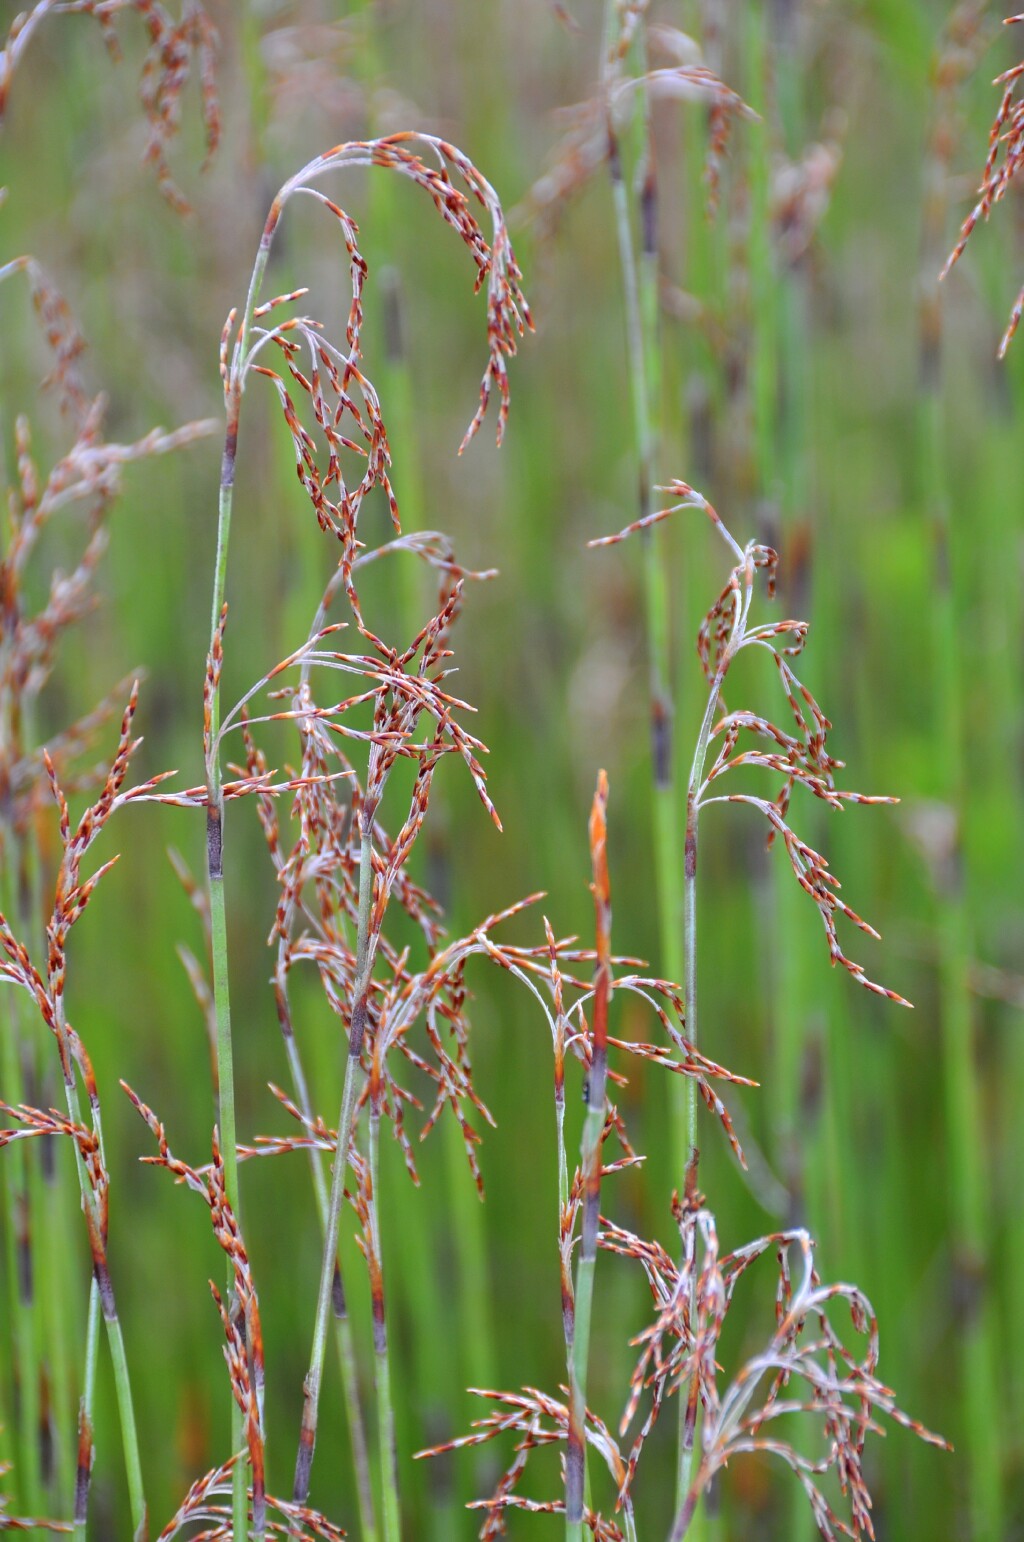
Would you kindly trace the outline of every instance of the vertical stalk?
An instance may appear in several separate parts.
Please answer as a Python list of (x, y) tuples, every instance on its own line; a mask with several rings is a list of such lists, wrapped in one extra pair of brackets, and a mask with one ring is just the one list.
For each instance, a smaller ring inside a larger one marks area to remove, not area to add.
[[(682, 972), (681, 924), (683, 904), (678, 858), (680, 847), (679, 809), (681, 801), (674, 754), (674, 713), (671, 683), (671, 634), (668, 577), (660, 531), (644, 530), (641, 534), (649, 682), (654, 858), (660, 953), (667, 975), (676, 980)], [(619, 142), (609, 115), (608, 126), (608, 160), (623, 289), (634, 440), (638, 461), (639, 517), (653, 513), (658, 445), (657, 413), (661, 396), (660, 352), (658, 344), (657, 198), (648, 126), (644, 118), (647, 157), (642, 195), (642, 261), (638, 267)], [(686, 1096), (674, 1078), (671, 1090), (674, 1162), (681, 1173), (686, 1165)]]
[(56, 1446), (54, 1489), (66, 1506), (75, 1486), (71, 1444), (64, 1425), (71, 1412), (71, 1372), (68, 1348), (68, 1307), (62, 1277), (66, 1256), (64, 1251), (68, 1222), (63, 1174), (56, 1161), (56, 1139), (42, 1142), (41, 1165), (41, 1252), (42, 1294), (41, 1306), (46, 1357), (52, 1380), (50, 1421)]
[[(125, 1465), (134, 1542), (148, 1542), (148, 1516), (141, 1469), (140, 1449), (124, 1341), (107, 1260), (104, 1218), (91, 1186), (77, 1143), (75, 1153), (83, 1208), (89, 1233), (93, 1264), (93, 1291), (98, 1300), (106, 1328), (114, 1377)], [(64, 1071), (65, 1098), (70, 1119), (78, 1126), (84, 1125), (64, 1013), (63, 997), (57, 997), (55, 1025)], [(106, 1169), (106, 1157), (98, 1102), (91, 1096), (92, 1120), (101, 1165)], [(87, 1351), (87, 1381), (89, 1360), (95, 1357), (91, 1346)], [(91, 1428), (90, 1404), (84, 1403), (86, 1414)], [(93, 1318), (93, 1296), (90, 1300), (90, 1326)]]
[[(223, 864), (224, 808), (219, 741), (220, 713), (220, 649), (224, 615), (227, 569), (244, 364), (253, 317), (279, 213), (275, 203), (265, 225), (251, 278), (233, 363), (227, 385), (227, 422), (221, 470), (212, 606), (209, 664), (212, 673), (206, 730), (207, 825), (207, 867), (209, 888), (218, 1078), (218, 1134), (224, 1165), (225, 1193), (233, 1212), (240, 1217), (225, 893)], [(248, 1535), (248, 1507), (245, 1463), (239, 1461), (232, 1472), (232, 1518), (235, 1539)], [(231, 1428), (232, 1450), (241, 1451), (244, 1445), (242, 1413), (232, 1397)], [(228, 1263), (228, 1292), (233, 1291), (233, 1274)]]
[[(696, 883), (697, 879), (699, 794), (711, 731), (718, 709), (722, 684), (731, 659), (731, 648), (726, 648), (712, 683), (698, 737), (688, 783), (684, 853), (684, 931), (685, 945), (684, 1006), (687, 1037), (696, 1048), (698, 1042), (697, 977), (697, 936)], [(689, 1524), (699, 1496), (691, 1495), (693, 1463), (697, 1421), (696, 1391), (697, 1368), (696, 1359), (685, 1397), (680, 1387), (679, 1428), (676, 1491), (676, 1518), (672, 1535), (681, 1537)], [(687, 1076), (686, 1130), (688, 1147), (687, 1182), (696, 1171), (697, 1149), (697, 1105), (696, 1080)], [(691, 1321), (695, 1321), (697, 1272), (695, 1264), (692, 1274), (691, 1297)]]
[(590, 817), (590, 839), (593, 873), (597, 958), (594, 993), (591, 1063), (587, 1083), (587, 1110), (582, 1137), (583, 1221), (575, 1287), (575, 1316), (570, 1374), (570, 1399), (566, 1480), (566, 1542), (582, 1542), (586, 1477), (586, 1391), (600, 1204), (602, 1138), (605, 1119), (607, 1060), (608, 1011), (612, 985), (610, 940), (611, 901), (606, 849), (608, 780), (601, 770)]
[(303, 1409), (293, 1491), (294, 1502), (304, 1504), (308, 1496), (315, 1444), (328, 1315), (330, 1310), (337, 1253), (341, 1209), (368, 1006), (373, 956), (370, 946), (370, 915), (373, 891), (372, 840), (376, 804), (364, 803), (361, 813), (361, 847), (354, 996), (349, 1039), (349, 1047), (337, 1133), (337, 1143), (328, 1208), (325, 1240), (309, 1370), (305, 1379)]
[[(362, 1408), (359, 1396), (358, 1372), (352, 1328), (346, 1301), (339, 1249), (335, 1259), (335, 1272), (332, 1287), (332, 1309), (355, 1478), (362, 1542), (377, 1542), (377, 1530)], [(306, 1080), (291, 1025), (290, 1014), (282, 985), (278, 982), (279, 1015), (289, 1063), (296, 1102), (307, 1124), (313, 1124), (313, 1113)], [(314, 1189), (322, 1233), (326, 1236), (329, 1209), (329, 1199), (321, 1150), (311, 1147), (310, 1156)]]
[(940, 1029), (953, 1241), (953, 1300), (961, 1302), (958, 1328), (964, 1407), (961, 1438), (967, 1454), (970, 1531), (976, 1542), (996, 1542), (1004, 1535), (1002, 1481), (1002, 1422), (999, 1417), (998, 1330), (990, 1272), (989, 1182), (985, 1170), (985, 1140), (975, 1059), (974, 999), (969, 985), (974, 935), (965, 875), (964, 828), (967, 794), (964, 748), (965, 690), (954, 569), (949, 489), (948, 432), (943, 406), (941, 314), (935, 279), (943, 250), (946, 203), (946, 113), (940, 96), (927, 164), (928, 178), (923, 218), (923, 278), (919, 325), (920, 369), (918, 428), (920, 491), (933, 542), (933, 573), (931, 599), (935, 764), (944, 768), (944, 793), (953, 817), (951, 850), (933, 869), (938, 904)]
[[(33, 1261), (30, 1226), (31, 1216), (27, 1143), (15, 1143), (15, 1149), (7, 1154), (4, 1174), (6, 1263), (8, 1279), (8, 1308), (19, 1416), (15, 1436), (19, 1458), (19, 1490), (28, 1513), (39, 1513), (42, 1509), (39, 1433), (39, 1378)], [(25, 1100), (20, 1056), (19, 1013), (14, 1000), (17, 993), (12, 989), (5, 992), (9, 1014), (0, 1033), (0, 1062), (5, 1100), (15, 1105)]]
[(79, 1408), (77, 1461), (74, 1506), (74, 1536), (77, 1542), (85, 1542), (87, 1525), (88, 1501), (93, 1455), (93, 1416), (100, 1316), (99, 1289), (95, 1277), (91, 1283), (86, 1333), (86, 1353), (82, 1395)]
[(370, 1224), (371, 1277), (378, 1426), (378, 1456), (383, 1508), (385, 1542), (399, 1542), (401, 1536), (394, 1415), (391, 1391), (391, 1376), (387, 1334), (377, 1191), (379, 1178), (380, 1089), (378, 1084), (372, 1093), (369, 1124)]

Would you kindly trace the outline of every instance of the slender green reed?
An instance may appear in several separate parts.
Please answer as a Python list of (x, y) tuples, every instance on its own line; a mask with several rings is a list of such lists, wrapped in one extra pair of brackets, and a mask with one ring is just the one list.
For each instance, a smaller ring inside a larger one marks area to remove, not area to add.
[[(226, 906), (223, 858), (224, 830), (224, 798), (219, 740), (220, 718), (220, 686), (228, 554), (230, 539), (243, 378), (241, 367), (226, 380), (227, 418), (220, 480), (209, 655), (206, 742), (207, 832), (206, 845), (216, 1026), (218, 1134), (224, 1165), (225, 1190), (230, 1208), (241, 1218), (238, 1172)], [(236, 359), (245, 361), (255, 308), (270, 249), (271, 229), (261, 240), (238, 335)], [(232, 1516), (235, 1535), (247, 1536), (248, 1506), (245, 1463), (237, 1461), (232, 1476)], [(244, 1443), (242, 1413), (233, 1396), (231, 1402), (231, 1436), (233, 1451), (240, 1451)], [(233, 1290), (233, 1273), (228, 1263), (228, 1290)]]
[(379, 1462), (383, 1504), (383, 1526), (385, 1542), (400, 1542), (401, 1531), (395, 1427), (390, 1358), (386, 1318), (378, 1198), (380, 1166), (379, 1159), (381, 1103), (379, 1088), (371, 1089), (369, 1125), (369, 1206), (373, 1317), (373, 1333), (378, 1421)]
[(950, 846), (932, 865), (937, 901), (939, 1008), (948, 1171), (954, 1232), (952, 1236), (954, 1292), (964, 1302), (958, 1337), (964, 1404), (960, 1438), (968, 1458), (968, 1501), (972, 1535), (979, 1542), (997, 1542), (1004, 1534), (1002, 1483), (1003, 1422), (999, 1416), (998, 1341), (1000, 1331), (992, 1282), (990, 1191), (976, 1061), (975, 1002), (970, 980), (974, 948), (974, 926), (969, 903), (965, 822), (969, 791), (964, 750), (966, 705), (969, 682), (965, 680), (948, 462), (948, 433), (943, 400), (943, 351), (937, 277), (946, 250), (946, 91), (939, 92), (934, 106), (937, 120), (926, 166), (927, 185), (922, 224), (922, 300), (919, 314), (918, 485), (924, 519), (932, 539), (931, 623), (934, 763), (943, 770), (943, 795), (952, 821)]
[(574, 1292), (574, 1324), (570, 1373), (570, 1404), (565, 1489), (566, 1542), (582, 1542), (587, 1474), (586, 1410), (595, 1268), (597, 1254), (602, 1168), (601, 1150), (606, 1114), (608, 1014), (612, 987), (610, 935), (611, 923), (611, 900), (607, 858), (607, 777), (601, 771), (590, 817), (590, 845), (592, 858), (597, 960), (594, 983), (591, 1061), (587, 1075), (587, 1107), (582, 1135), (581, 1170), (583, 1189), (583, 1216)]
[[(297, 1503), (304, 1503), (308, 1495), (316, 1432), (328, 1317), (331, 1302), (345, 1174), (348, 1164), (374, 955), (370, 948), (370, 916), (373, 894), (373, 824), (377, 809), (364, 803), (360, 811), (361, 831), (356, 957), (351, 1024), (331, 1189), (329, 1198), (325, 1239), (309, 1369), (304, 1385), (302, 1422), (292, 1495)], [(388, 1504), (386, 1490), (389, 1478), (386, 1470), (382, 1474), (385, 1487), (385, 1510)], [(378, 1452), (379, 1462), (386, 1468), (386, 1454)]]
[[(332, 1310), (361, 1528), (362, 1542), (376, 1542), (377, 1530), (363, 1413), (359, 1390), (358, 1368), (351, 1320), (349, 1316), (339, 1249), (336, 1253), (332, 1290)], [(279, 1016), (297, 1105), (308, 1125), (312, 1125), (314, 1116), (307, 1081), (292, 1026), (286, 979), (279, 970), (275, 983)], [(322, 1152), (317, 1147), (310, 1147), (310, 1158), (314, 1189), (322, 1234), (326, 1240), (329, 1212), (329, 1197)]]

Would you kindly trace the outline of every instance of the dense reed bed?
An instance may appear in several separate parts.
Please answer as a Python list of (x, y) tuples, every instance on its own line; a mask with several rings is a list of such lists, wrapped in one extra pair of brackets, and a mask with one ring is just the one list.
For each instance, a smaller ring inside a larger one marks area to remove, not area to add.
[(1015, 39), (978, 5), (885, 4), (857, 13), (799, 6), (357, 4), (341, 19), (317, 0), (267, 7), (41, 2), (15, 20), (0, 59), (1, 403), (9, 514), (0, 567), (0, 1529), (94, 1537), (700, 1537), (1012, 1537), (1024, 1522), (1019, 1208), (1022, 977), (1019, 434), (1014, 178), (1021, 156)]

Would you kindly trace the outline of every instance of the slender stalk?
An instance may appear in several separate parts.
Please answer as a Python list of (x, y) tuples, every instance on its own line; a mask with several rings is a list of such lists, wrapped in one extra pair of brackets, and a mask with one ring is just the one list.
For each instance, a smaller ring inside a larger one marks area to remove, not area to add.
[[(224, 809), (219, 742), (220, 712), (220, 674), (219, 661), (211, 680), (206, 737), (207, 809), (207, 866), (209, 887), (218, 1073), (218, 1135), (224, 1163), (225, 1189), (230, 1208), (240, 1217), (226, 914), (223, 865)], [(243, 388), (242, 372), (254, 313), (279, 212), (275, 204), (264, 229), (250, 283), (235, 355), (237, 363), (229, 376), (227, 421), (219, 493), (217, 538), (212, 603), (210, 662), (219, 656), (224, 610), (240, 408)], [(248, 1535), (248, 1507), (245, 1463), (239, 1461), (233, 1470), (232, 1513), (235, 1538)], [(242, 1413), (232, 1397), (231, 1431), (232, 1449), (239, 1452), (244, 1446)], [(234, 1278), (228, 1264), (228, 1283), (231, 1290)]]
[[(6, 1263), (8, 1283), (8, 1308), (19, 1413), (17, 1436), (19, 1487), (28, 1513), (38, 1513), (42, 1508), (39, 1438), (39, 1374), (36, 1356), (37, 1336), (34, 1305), (34, 1289), (29, 1178), (29, 1154), (23, 1149), (9, 1153), (4, 1174)], [(5, 1101), (17, 1106), (25, 1098), (20, 1058), (19, 1014), (13, 989), (4, 993), (9, 1011), (0, 1035), (0, 1063)]]
[[(691, 1044), (698, 1044), (697, 985), (697, 920), (698, 796), (711, 727), (716, 713), (727, 660), (714, 681), (700, 731), (688, 788), (684, 862), (684, 944), (685, 954), (684, 995), (686, 1031)], [(676, 1501), (678, 1511), (684, 1507), (691, 1489), (696, 1425), (694, 1396), (697, 1371), (695, 1365), (686, 1396), (680, 1390)], [(695, 1164), (697, 1152), (697, 1104), (695, 1079), (686, 1077), (686, 1125), (688, 1164)], [(691, 1302), (691, 1319), (695, 1321), (696, 1272), (692, 1271)]]
[(379, 1179), (379, 1138), (381, 1113), (379, 1086), (372, 1095), (369, 1124), (370, 1219), (371, 1279), (378, 1424), (378, 1454), (385, 1542), (400, 1542), (401, 1533), (394, 1412), (391, 1391), (391, 1375), (388, 1348), (377, 1192)]
[[(671, 636), (668, 573), (659, 531), (646, 530), (641, 533), (649, 685), (655, 887), (657, 892), (660, 958), (669, 977), (677, 980), (682, 972), (681, 928), (683, 897), (679, 869), (681, 790), (678, 786), (674, 748), (674, 712), (671, 679)], [(661, 360), (658, 336), (657, 205), (653, 161), (645, 115), (646, 94), (640, 91), (637, 109), (643, 125), (647, 156), (642, 194), (642, 252), (638, 265), (619, 142), (610, 117), (608, 124), (608, 159), (623, 291), (634, 438), (638, 462), (639, 516), (653, 513), (659, 433), (656, 413), (661, 399)], [(674, 1077), (671, 1092), (675, 1166), (681, 1172), (686, 1167), (686, 1092)], [(615, 8), (610, 5), (605, 30), (607, 50)]]
[(80, 1403), (78, 1425), (78, 1443), (74, 1511), (74, 1535), (77, 1542), (85, 1542), (87, 1525), (88, 1499), (93, 1456), (93, 1413), (95, 1398), (95, 1383), (100, 1317), (100, 1298), (98, 1285), (94, 1277), (91, 1285), (86, 1332), (86, 1353), (82, 1395)]
[(315, 1444), (328, 1315), (331, 1303), (344, 1187), (366, 1021), (373, 959), (370, 947), (370, 915), (373, 891), (372, 838), (376, 807), (364, 804), (361, 814), (361, 846), (354, 999), (331, 1189), (330, 1193), (320, 1281), (309, 1370), (305, 1379), (303, 1411), (293, 1490), (294, 1502), (304, 1504), (308, 1496)]
[(606, 850), (607, 777), (601, 771), (590, 820), (590, 832), (597, 945), (592, 1034), (592, 1056), (587, 1083), (587, 1109), (582, 1138), (583, 1220), (574, 1296), (574, 1326), (570, 1375), (570, 1400), (566, 1481), (566, 1542), (582, 1542), (586, 1477), (586, 1395), (600, 1204), (602, 1135), (604, 1130), (606, 1103), (608, 1012), (612, 983), (610, 940), (611, 903)]
[[(36, 1215), (30, 1183), (30, 1154), (24, 1149), (11, 1153), (5, 1166), (3, 1193), (6, 1203), (5, 1232), (9, 1319), (19, 1416), (15, 1438), (18, 1452), (19, 1487), (29, 1514), (42, 1510), (40, 1443), (40, 1369), (32, 1222)], [(25, 1082), (22, 1057), (26, 1040), (20, 992), (10, 990), (3, 992), (4, 1018), (0, 1028), (0, 1067), (5, 1101), (17, 1105), (25, 1099)], [(0, 908), (12, 918), (17, 912), (17, 879), (18, 853), (15, 834), (7, 818), (0, 824)], [(6, 690), (0, 698), (0, 729), (7, 743), (13, 743), (16, 707)]]
[[(332, 1288), (332, 1309), (352, 1455), (363, 1542), (377, 1542), (377, 1529), (364, 1422), (359, 1393), (358, 1372), (351, 1321), (348, 1313), (339, 1248)], [(306, 1079), (292, 1029), (284, 987), (278, 982), (279, 1013), (296, 1102), (308, 1125), (313, 1122), (313, 1114)], [(329, 1198), (322, 1153), (317, 1147), (310, 1147), (310, 1154), (313, 1182), (322, 1233), (326, 1236), (329, 1208)]]
[[(756, 139), (752, 167), (751, 326), (755, 381), (754, 402), (755, 490), (777, 524), (779, 549), (790, 555), (792, 534), (811, 505), (807, 495), (809, 364), (811, 356), (805, 271), (799, 259), (788, 255), (776, 230), (771, 194), (776, 173), (772, 141), (796, 164), (803, 150), (801, 59), (797, 26), (798, 2), (783, 7), (768, 1), (750, 8), (749, 42), (750, 56), (749, 96), (766, 122)], [(800, 895), (783, 863), (770, 862), (764, 874), (757, 924), (769, 987), (770, 1039), (776, 1071), (774, 1082), (776, 1163), (791, 1197), (787, 1225), (804, 1225), (809, 1203), (818, 1214), (829, 1166), (819, 1130), (802, 1105), (809, 1057), (808, 930), (799, 919)], [(815, 1534), (813, 1518), (799, 1484), (788, 1485), (786, 1530), (791, 1542), (801, 1542)], [(822, 1090), (826, 1125), (832, 1125), (833, 1084), (829, 1077)], [(795, 1433), (799, 1449), (805, 1453), (802, 1426)]]
[(929, 610), (932, 626), (935, 764), (945, 769), (943, 793), (953, 816), (951, 849), (933, 868), (939, 919), (939, 1004), (955, 1289), (966, 1304), (958, 1331), (964, 1410), (961, 1428), (969, 1475), (970, 1532), (977, 1542), (995, 1542), (1005, 1534), (1002, 1483), (1003, 1422), (999, 1418), (998, 1336), (994, 1294), (990, 1279), (992, 1230), (989, 1219), (989, 1182), (985, 1169), (985, 1142), (975, 1055), (974, 999), (969, 985), (974, 932), (965, 872), (964, 829), (968, 790), (964, 748), (967, 693), (964, 676), (962, 626), (958, 615), (949, 484), (948, 435), (942, 396), (943, 370), (941, 312), (934, 278), (943, 254), (948, 172), (948, 102), (940, 91), (936, 101), (923, 218), (923, 283), (919, 321), (920, 381), (918, 396), (918, 437), (920, 492), (933, 540), (933, 575)]
[[(125, 1464), (134, 1542), (148, 1542), (148, 1515), (143, 1484), (139, 1443), (126, 1352), (106, 1255), (106, 1239), (101, 1211), (91, 1187), (81, 1154), (76, 1143), (76, 1161), (83, 1206), (86, 1216), (93, 1259), (93, 1285), (106, 1328), (114, 1377)], [(66, 1069), (64, 1079), (66, 1101), (70, 1119), (79, 1127), (84, 1123), (71, 1059), (63, 1007), (63, 998), (59, 996), (56, 1006), (56, 1028)], [(97, 1140), (100, 1163), (106, 1169), (106, 1158), (98, 1103), (92, 1098), (93, 1127)], [(91, 1431), (91, 1412), (87, 1402), (86, 1409)], [(94, 1312), (90, 1296), (90, 1322)]]
[(74, 1468), (71, 1443), (67, 1436), (65, 1421), (70, 1415), (72, 1404), (72, 1381), (68, 1345), (68, 1304), (62, 1278), (65, 1259), (64, 1249), (69, 1221), (65, 1200), (64, 1176), (56, 1161), (56, 1141), (43, 1140), (41, 1153), (42, 1277), (41, 1305), (46, 1356), (52, 1382), (50, 1422), (56, 1447), (55, 1490), (65, 1505), (74, 1490)]

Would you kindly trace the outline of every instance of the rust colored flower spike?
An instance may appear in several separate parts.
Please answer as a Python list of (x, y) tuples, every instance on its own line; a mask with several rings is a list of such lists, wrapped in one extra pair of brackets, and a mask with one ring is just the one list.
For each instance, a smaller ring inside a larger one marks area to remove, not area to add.
[[(793, 789), (801, 785), (836, 811), (848, 804), (889, 804), (899, 800), (888, 796), (865, 795), (837, 787), (834, 774), (844, 766), (826, 747), (832, 725), (807, 687), (801, 682), (788, 661), (802, 653), (808, 630), (807, 622), (790, 619), (750, 626), (749, 619), (757, 573), (763, 571), (768, 598), (773, 598), (778, 557), (773, 549), (751, 542), (740, 548), (712, 505), (689, 484), (678, 479), (662, 489), (680, 500), (630, 524), (618, 533), (589, 542), (591, 546), (611, 546), (685, 508), (704, 512), (737, 560), (725, 586), (699, 628), (696, 648), (710, 690), (693, 766), (689, 795), (690, 817), (694, 820), (701, 809), (716, 803), (744, 803), (757, 809), (769, 824), (768, 845), (780, 834), (797, 882), (813, 900), (822, 919), (832, 963), (841, 965), (866, 989), (907, 1007), (912, 1005), (898, 993), (869, 979), (860, 965), (843, 953), (835, 926), (838, 915), (877, 940), (879, 934), (839, 897), (840, 886), (824, 857), (800, 838), (787, 821)], [(746, 647), (762, 648), (772, 658), (796, 731), (786, 731), (767, 718), (750, 710), (727, 711), (722, 693), (732, 661)], [(745, 793), (716, 793), (716, 786), (725, 775), (742, 767), (764, 769), (782, 778), (782, 785), (774, 800)], [(739, 748), (744, 733), (761, 742), (752, 749)], [(715, 740), (718, 748), (708, 769), (705, 762)]]
[[(616, 8), (616, 24), (604, 55), (597, 89), (590, 98), (558, 114), (565, 128), (550, 157), (545, 171), (530, 189), (520, 210), (512, 214), (536, 220), (545, 234), (553, 232), (567, 204), (595, 174), (618, 156), (618, 138), (639, 93), (652, 102), (675, 101), (706, 106), (710, 125), (705, 181), (708, 188), (709, 215), (716, 206), (720, 167), (736, 118), (756, 119), (757, 114), (703, 62), (697, 45), (687, 38), (685, 55), (672, 45), (681, 35), (669, 28), (647, 25), (648, 0), (632, 0)], [(666, 61), (639, 74), (630, 74), (627, 66), (633, 43), (642, 28), (653, 51)]]
[[(989, 133), (989, 146), (975, 204), (963, 222), (958, 240), (941, 271), (940, 278), (944, 278), (961, 257), (978, 223), (989, 219), (994, 207), (1004, 196), (1024, 164), (1024, 98), (1018, 95), (1024, 74), (1024, 61), (997, 76), (993, 84), (1003, 89), (1000, 104)], [(998, 355), (1004, 357), (1024, 313), (1024, 288), (1015, 300), (1008, 323), (999, 346)], [(1005, 18), (1005, 24), (1010, 25), (1024, 21), (1024, 14)]]
[[(355, 516), (340, 468), (339, 450), (364, 451), (368, 463), (355, 499), (374, 485), (381, 485), (394, 505), (385, 469), (390, 457), (376, 393), (358, 369), (366, 264), (357, 247), (358, 227), (345, 211), (315, 185), (326, 174), (349, 167), (370, 166), (398, 172), (425, 190), (443, 219), (463, 238), (476, 266), (476, 288), (487, 287), (488, 361), (480, 387), (480, 402), (462, 442), (463, 450), (482, 422), (494, 388), (499, 396), (497, 439), (501, 442), (508, 414), (509, 394), (506, 360), (516, 353), (517, 339), (532, 323), (500, 201), (493, 188), (461, 150), (436, 136), (407, 132), (380, 139), (342, 144), (314, 158), (282, 186), (268, 213), (260, 253), (268, 252), (286, 203), (298, 193), (313, 197), (338, 220), (349, 256), (352, 293), (343, 351), (326, 342), (315, 319), (300, 316), (268, 327), (253, 326), (245, 353), (229, 342), (235, 315), (229, 316), (222, 340), (221, 365), (228, 400), (237, 399), (250, 368), (270, 374), (278, 388), (282, 409), (295, 443), (298, 471), (324, 526), (341, 529)], [(279, 348), (289, 374), (310, 398), (317, 427), (329, 444), (327, 471), (317, 471), (313, 438), (301, 427), (281, 376), (254, 361), (269, 344)], [(474, 204), (484, 209), (490, 222), (490, 241), (475, 215)], [(308, 356), (310, 373), (306, 376), (294, 362), (301, 354)], [(331, 504), (325, 490), (337, 484), (340, 500)], [(362, 401), (361, 410), (348, 389), (354, 384)], [(464, 185), (464, 192), (453, 182), (453, 171)], [(342, 431), (347, 418), (354, 437)]]
[[(200, 1533), (189, 1531), (192, 1542), (205, 1538), (210, 1542), (227, 1542), (231, 1535), (231, 1512), (232, 1475), (239, 1459), (234, 1456), (193, 1483), (176, 1513), (159, 1535), (156, 1542), (170, 1542), (186, 1528), (202, 1524), (206, 1529)], [(295, 1542), (342, 1542), (347, 1533), (315, 1510), (266, 1494), (266, 1507), (271, 1516), (279, 1516), (281, 1521), (269, 1520), (265, 1531), (268, 1538), (291, 1539)], [(254, 1501), (254, 1493), (252, 1487), (248, 1491), (250, 1511)]]
[[(62, 356), (60, 339), (55, 340), (57, 385), (75, 421), (75, 443), (44, 477), (36, 466), (30, 423), (22, 415), (15, 423), (17, 483), (8, 493), (7, 533), (0, 550), (0, 757), (0, 782), (10, 835), (20, 842), (47, 794), (48, 775), (41, 746), (26, 739), (26, 729), (36, 715), (32, 708), (49, 680), (61, 642), (72, 628), (90, 615), (96, 603), (95, 578), (107, 545), (107, 517), (121, 490), (124, 466), (184, 447), (210, 432), (214, 424), (197, 421), (169, 434), (159, 429), (128, 445), (109, 442), (103, 436), (104, 398), (86, 404), (71, 365), (72, 349)], [(130, 679), (119, 684), (96, 707), (49, 740), (47, 753), (65, 794), (91, 789), (106, 776), (106, 770), (74, 771), (75, 760), (91, 748), (97, 732), (112, 716), (132, 684)], [(80, 508), (86, 514), (86, 538), (68, 572), (54, 574), (35, 608), (27, 600), (39, 582), (32, 565), (52, 524)]]
[(154, 168), (162, 195), (180, 213), (189, 213), (190, 205), (171, 174), (168, 158), (170, 144), (180, 128), (181, 102), (194, 60), (198, 73), (208, 161), (219, 144), (221, 123), (215, 72), (217, 33), (199, 0), (182, 0), (180, 19), (176, 22), (159, 0), (51, 0), (37, 0), (33, 6), (15, 17), (0, 55), (0, 118), (4, 112), (14, 72), (34, 32), (46, 16), (76, 13), (91, 16), (99, 23), (112, 59), (121, 58), (115, 23), (120, 12), (133, 11), (143, 20), (150, 41), (140, 77), (139, 96), (150, 130), (144, 160)]
[(163, 1125), (152, 1111), (123, 1080), (123, 1089), (157, 1141), (160, 1154), (141, 1158), (144, 1162), (162, 1166), (204, 1199), (209, 1208), (214, 1235), (231, 1266), (234, 1288), (230, 1309), (212, 1281), (209, 1286), (225, 1329), (225, 1354), (233, 1395), (242, 1413), (252, 1478), (252, 1520), (259, 1536), (265, 1534), (267, 1505), (264, 1452), (264, 1347), (258, 1301), (247, 1253), (238, 1221), (227, 1195), (223, 1161), (215, 1131), (213, 1142), (213, 1160), (209, 1167), (197, 1170), (174, 1156), (168, 1146)]

